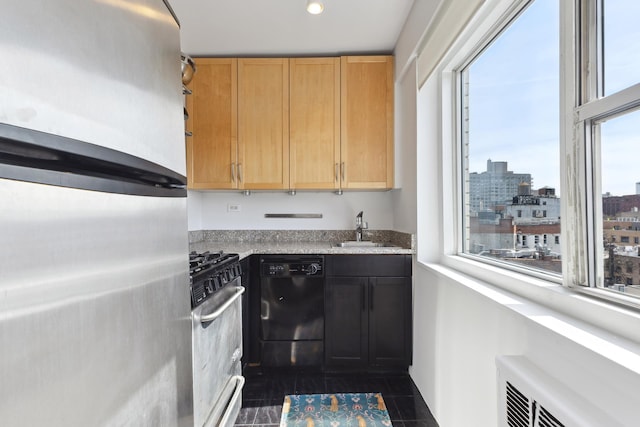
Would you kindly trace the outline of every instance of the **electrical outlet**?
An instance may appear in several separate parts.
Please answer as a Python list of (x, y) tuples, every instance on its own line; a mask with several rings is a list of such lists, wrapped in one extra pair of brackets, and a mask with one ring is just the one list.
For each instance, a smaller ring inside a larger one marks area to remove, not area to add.
[(230, 212), (240, 212), (241, 210), (241, 206), (238, 204), (228, 204), (227, 207), (227, 211)]

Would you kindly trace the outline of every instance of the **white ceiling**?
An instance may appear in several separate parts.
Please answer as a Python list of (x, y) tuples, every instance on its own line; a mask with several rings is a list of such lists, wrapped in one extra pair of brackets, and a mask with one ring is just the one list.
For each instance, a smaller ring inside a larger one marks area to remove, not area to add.
[(181, 43), (183, 52), (193, 56), (272, 56), (364, 54), (391, 53), (415, 0), (323, 0), (326, 10), (320, 15), (312, 15), (306, 12), (306, 0), (168, 0), (181, 23)]

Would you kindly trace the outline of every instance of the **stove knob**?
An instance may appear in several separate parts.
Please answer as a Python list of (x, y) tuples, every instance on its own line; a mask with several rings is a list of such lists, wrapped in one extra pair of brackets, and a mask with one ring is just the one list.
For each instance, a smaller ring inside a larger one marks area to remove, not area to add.
[(208, 294), (212, 294), (214, 292), (215, 288), (215, 286), (212, 279), (207, 279), (205, 283), (205, 288)]
[(308, 265), (307, 270), (307, 275), (314, 275), (318, 273), (320, 269), (320, 265), (316, 263), (312, 263)]

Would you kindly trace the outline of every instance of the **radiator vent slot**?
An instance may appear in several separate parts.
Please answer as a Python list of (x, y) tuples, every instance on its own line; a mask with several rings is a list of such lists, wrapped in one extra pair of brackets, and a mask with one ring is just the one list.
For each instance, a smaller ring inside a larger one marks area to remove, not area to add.
[(511, 384), (507, 381), (507, 417), (509, 426), (520, 427), (520, 426), (527, 427), (529, 426), (529, 421), (531, 417), (530, 404), (530, 400)]
[(541, 406), (537, 425), (541, 427), (566, 427), (545, 409)]
[(620, 423), (609, 416), (603, 409), (598, 407), (597, 402), (588, 401), (577, 392), (579, 386), (572, 388), (552, 377), (542, 369), (523, 356), (498, 356), (496, 360), (498, 385), (498, 427), (507, 427), (623, 427)]
[(565, 427), (565, 425), (556, 418), (546, 409), (535, 401), (528, 398), (507, 380), (506, 385), (506, 400), (507, 423), (509, 427)]

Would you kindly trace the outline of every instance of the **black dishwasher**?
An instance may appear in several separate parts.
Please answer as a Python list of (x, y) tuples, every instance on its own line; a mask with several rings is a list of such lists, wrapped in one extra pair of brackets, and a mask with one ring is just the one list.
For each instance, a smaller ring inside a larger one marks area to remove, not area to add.
[(297, 367), (322, 366), (324, 354), (324, 256), (298, 255), (262, 255), (260, 259), (260, 335), (261, 365), (272, 367)]

